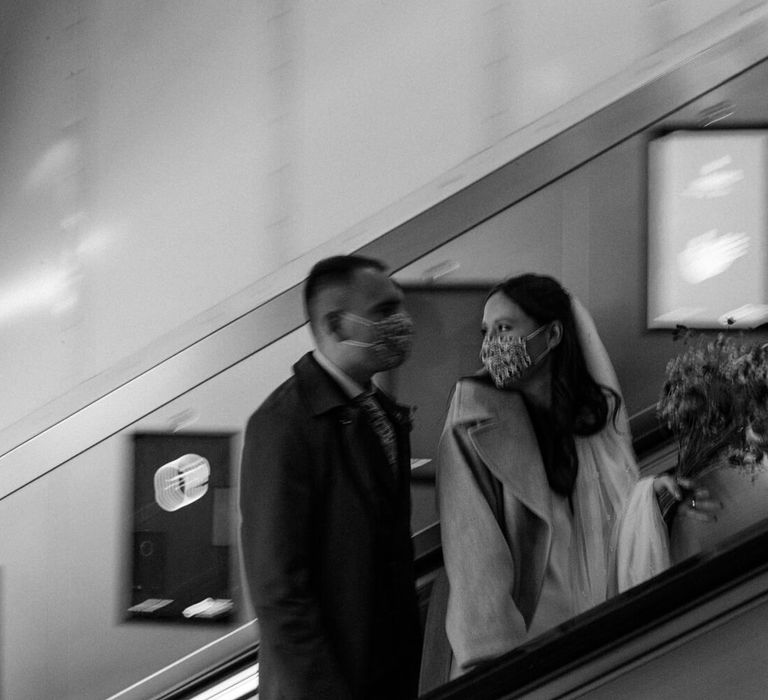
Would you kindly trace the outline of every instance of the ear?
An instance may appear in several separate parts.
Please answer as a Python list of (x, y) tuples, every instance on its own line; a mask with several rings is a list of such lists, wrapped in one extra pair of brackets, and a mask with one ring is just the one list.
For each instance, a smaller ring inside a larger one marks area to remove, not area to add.
[(561, 342), (563, 334), (563, 329), (562, 322), (558, 320), (554, 320), (551, 324), (547, 332), (547, 345), (550, 350), (554, 349)]
[(334, 337), (338, 340), (343, 339), (341, 336), (342, 332), (342, 313), (336, 309), (325, 314), (322, 318), (322, 324), (323, 330), (326, 335)]

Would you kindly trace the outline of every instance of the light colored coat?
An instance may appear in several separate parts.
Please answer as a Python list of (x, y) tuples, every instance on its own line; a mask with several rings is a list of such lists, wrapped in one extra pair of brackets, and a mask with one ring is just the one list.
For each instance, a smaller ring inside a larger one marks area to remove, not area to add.
[[(531, 421), (521, 395), (467, 378), (457, 384), (439, 446), (437, 483), (444, 559), (450, 589), (446, 617), (446, 633), (461, 671), (503, 653), (525, 642), (539, 602), (552, 545), (552, 495)], [(577, 439), (579, 473), (574, 492), (574, 545), (580, 549), (583, 565), (577, 575), (591, 606), (605, 600), (610, 532), (638, 475), (629, 437), (618, 430), (609, 419), (609, 425), (595, 436)]]

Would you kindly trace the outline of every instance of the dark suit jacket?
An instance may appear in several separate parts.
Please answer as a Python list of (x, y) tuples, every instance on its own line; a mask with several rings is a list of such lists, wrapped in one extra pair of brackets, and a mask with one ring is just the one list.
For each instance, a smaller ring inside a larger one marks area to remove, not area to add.
[(260, 698), (398, 699), (416, 696), (420, 639), (410, 534), (410, 465), (408, 412), (382, 394), (378, 398), (393, 422), (398, 441), (400, 482), (396, 483), (383, 450), (363, 411), (352, 404), (338, 385), (308, 353), (294, 367), (294, 375), (271, 394), (249, 420), (245, 437), (240, 480), (241, 541), (245, 572), (260, 628)]

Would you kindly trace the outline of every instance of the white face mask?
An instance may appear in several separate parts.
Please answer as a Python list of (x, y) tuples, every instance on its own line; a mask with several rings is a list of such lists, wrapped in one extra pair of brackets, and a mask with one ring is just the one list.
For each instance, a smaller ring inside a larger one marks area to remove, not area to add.
[(549, 348), (545, 349), (535, 360), (530, 357), (526, 342), (542, 332), (547, 326), (542, 326), (524, 337), (508, 334), (486, 335), (483, 340), (480, 358), (498, 389), (507, 388), (522, 376), (526, 370), (544, 357), (548, 353)]
[(345, 340), (341, 342), (354, 347), (369, 349), (376, 357), (379, 371), (384, 371), (399, 366), (406, 358), (411, 350), (413, 338), (413, 322), (409, 314), (402, 312), (392, 314), (378, 321), (371, 321), (351, 313), (345, 312), (344, 315), (354, 321), (373, 329), (373, 340), (368, 342), (353, 340)]

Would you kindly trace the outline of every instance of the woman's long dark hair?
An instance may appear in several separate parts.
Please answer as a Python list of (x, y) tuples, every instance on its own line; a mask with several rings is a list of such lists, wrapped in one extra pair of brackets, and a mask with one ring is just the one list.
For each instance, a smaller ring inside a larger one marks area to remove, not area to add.
[(552, 384), (551, 408), (547, 413), (527, 403), (541, 451), (550, 487), (559, 494), (571, 495), (575, 484), (578, 468), (574, 436), (592, 435), (604, 428), (609, 418), (615, 420), (621, 400), (617, 392), (609, 387), (598, 384), (589, 372), (579, 340), (569, 294), (551, 277), (534, 274), (526, 274), (510, 278), (495, 286), (485, 299), (501, 292), (541, 326), (557, 320), (562, 324), (562, 336), (560, 342), (550, 353)]

